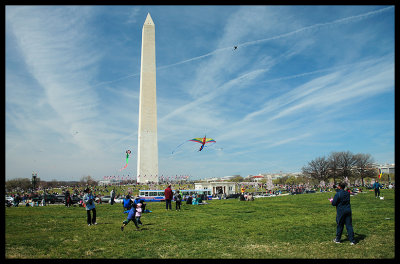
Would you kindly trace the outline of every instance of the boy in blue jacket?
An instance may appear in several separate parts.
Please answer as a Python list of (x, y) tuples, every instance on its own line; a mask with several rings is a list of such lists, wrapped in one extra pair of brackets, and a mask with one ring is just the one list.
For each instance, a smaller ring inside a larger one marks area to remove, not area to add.
[(348, 234), (348, 239), (350, 240), (350, 244), (353, 245), (355, 244), (353, 227), (352, 226), (352, 213), (350, 203), (350, 194), (344, 190), (346, 185), (343, 182), (338, 185), (338, 190), (333, 199), (330, 200), (333, 206), (336, 206), (337, 212), (336, 220), (337, 224), (336, 238), (333, 241), (336, 243), (340, 243), (340, 241), (343, 230), (344, 225), (346, 225), (346, 229)]
[(133, 221), (136, 227), (136, 230), (139, 230), (139, 227), (135, 217), (136, 210), (136, 206), (137, 205), (133, 204), (130, 210), (124, 212), (124, 213), (128, 213), (128, 217), (127, 218), (123, 223), (121, 227), (121, 231), (123, 231), (125, 226), (131, 221)]

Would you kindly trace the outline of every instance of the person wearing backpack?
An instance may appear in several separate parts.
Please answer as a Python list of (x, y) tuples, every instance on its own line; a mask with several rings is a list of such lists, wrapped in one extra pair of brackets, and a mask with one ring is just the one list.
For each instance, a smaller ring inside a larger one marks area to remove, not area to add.
[(125, 195), (127, 196), (123, 199), (123, 205), (124, 211), (129, 210), (131, 209), (133, 201), (132, 203), (132, 201), (129, 195)]
[(182, 196), (181, 195), (178, 189), (175, 193), (174, 197), (176, 202), (176, 211), (180, 210), (178, 211), (180, 211), (181, 207)]

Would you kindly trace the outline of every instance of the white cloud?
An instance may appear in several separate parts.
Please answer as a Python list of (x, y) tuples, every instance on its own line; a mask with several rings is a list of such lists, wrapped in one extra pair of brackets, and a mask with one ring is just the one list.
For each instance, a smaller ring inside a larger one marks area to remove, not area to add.
[(85, 149), (89, 149), (97, 144), (93, 139), (95, 127), (88, 125), (88, 121), (97, 116), (98, 99), (96, 94), (92, 89), (89, 84), (95, 73), (95, 65), (101, 55), (93, 49), (88, 38), (89, 33), (85, 27), (85, 22), (90, 14), (90, 9), (86, 8), (67, 7), (51, 8), (41, 7), (43, 8), (12, 8), (7, 18), (8, 29), (14, 34), (28, 70), (37, 81), (44, 93), (47, 104), (53, 108), (60, 118), (54, 123), (49, 124), (49, 127), (65, 137), (70, 135), (71, 130), (81, 130), (82, 139), (76, 137), (76, 144)]

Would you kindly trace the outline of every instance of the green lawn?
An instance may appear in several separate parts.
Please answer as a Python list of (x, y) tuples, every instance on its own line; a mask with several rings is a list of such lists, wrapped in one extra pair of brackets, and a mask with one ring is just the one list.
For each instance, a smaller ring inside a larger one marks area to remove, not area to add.
[(331, 241), (335, 237), (336, 225), (335, 221), (336, 213), (335, 207), (331, 206), (328, 200), (334, 193), (320, 193), (261, 198), (247, 202), (234, 199), (209, 201), (209, 205), (182, 205), (182, 211), (165, 211), (165, 203), (147, 203), (152, 213), (143, 214), (141, 231), (136, 231), (132, 222), (127, 225), (124, 231), (120, 230), (121, 222), (126, 219), (121, 204), (96, 204), (98, 226), (86, 226), (86, 209), (78, 207), (67, 208), (61, 205), (52, 205), (44, 207), (13, 207), (5, 209), (5, 255), (7, 259), (22, 258), (154, 258), (317, 258), (391, 259), (395, 257), (395, 203), (394, 190), (382, 190), (380, 194), (386, 198), (382, 200), (374, 198), (373, 191), (351, 197), (353, 216), (353, 226), (358, 244), (351, 246), (347, 238), (347, 233), (344, 229), (341, 244), (336, 244)]

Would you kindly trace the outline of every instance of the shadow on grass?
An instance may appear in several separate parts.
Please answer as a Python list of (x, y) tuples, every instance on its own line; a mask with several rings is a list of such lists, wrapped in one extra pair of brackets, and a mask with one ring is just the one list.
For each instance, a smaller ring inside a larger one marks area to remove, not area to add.
[[(354, 239), (356, 243), (358, 243), (366, 238), (366, 235), (362, 234), (354, 233)], [(349, 241), (348, 236), (345, 240), (344, 238), (345, 241)]]
[(114, 225), (116, 223), (114, 222), (98, 222), (97, 225), (112, 225), (110, 224)]
[(354, 238), (357, 243), (365, 239), (366, 235), (362, 234), (354, 233)]

